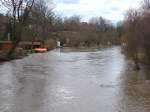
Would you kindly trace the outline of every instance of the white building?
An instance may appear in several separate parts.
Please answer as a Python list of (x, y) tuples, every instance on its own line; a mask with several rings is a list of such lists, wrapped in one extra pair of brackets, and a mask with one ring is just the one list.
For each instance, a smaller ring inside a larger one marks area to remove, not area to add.
[(60, 42), (61, 41), (57, 41), (57, 47), (61, 47)]

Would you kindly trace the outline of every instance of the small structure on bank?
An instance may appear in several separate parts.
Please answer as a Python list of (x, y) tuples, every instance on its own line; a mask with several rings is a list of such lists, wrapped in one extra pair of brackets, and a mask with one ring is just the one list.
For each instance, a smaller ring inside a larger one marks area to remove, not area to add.
[[(35, 48), (38, 48), (42, 46), (43, 45), (42, 42), (38, 42), (37, 40), (37, 42), (33, 42), (21, 41), (18, 46), (18, 47), (23, 49), (28, 50)], [(13, 45), (13, 41), (0, 41), (0, 51), (8, 51), (12, 49)]]
[[(55, 41), (52, 39), (48, 39), (50, 40), (42, 41), (33, 41), (35, 42), (29, 41), (23, 41), (19, 42), (19, 44), (17, 48), (20, 48), (24, 50), (32, 50), (36, 48), (47, 48), (45, 49), (50, 50), (56, 47)], [(13, 46), (13, 41), (0, 41), (0, 52), (4, 52), (2, 51), (6, 52), (11, 50)]]
[(57, 45), (58, 48), (63, 47), (64, 47), (64, 41), (60, 39), (56, 41)]
[(38, 48), (42, 46), (42, 42), (38, 41), (33, 42), (23, 41), (19, 43), (19, 47), (20, 47), (26, 50), (30, 50), (36, 48)]
[(13, 44), (12, 41), (0, 41), (0, 51), (8, 51), (12, 48)]

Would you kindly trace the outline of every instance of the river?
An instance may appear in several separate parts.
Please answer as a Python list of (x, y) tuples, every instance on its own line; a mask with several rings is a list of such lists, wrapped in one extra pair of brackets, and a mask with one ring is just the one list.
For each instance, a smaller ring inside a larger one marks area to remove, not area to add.
[(145, 72), (138, 72), (132, 71), (128, 65), (128, 62), (125, 58), (121, 51), (120, 47), (110, 47), (112, 48), (94, 49), (75, 49), (71, 48), (57, 49), (46, 53), (38, 54), (33, 54), (23, 59), (2, 63), (0, 65), (0, 112), (150, 112), (150, 89), (146, 86), (141, 86), (145, 81), (147, 86), (149, 80), (142, 77)]

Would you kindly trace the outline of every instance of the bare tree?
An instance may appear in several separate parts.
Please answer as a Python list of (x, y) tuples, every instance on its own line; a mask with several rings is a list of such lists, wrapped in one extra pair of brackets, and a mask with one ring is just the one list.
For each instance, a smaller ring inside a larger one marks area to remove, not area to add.
[(52, 25), (54, 17), (54, 13), (52, 12), (53, 8), (54, 7), (48, 7), (45, 1), (41, 0), (38, 0), (36, 1), (31, 14), (32, 17), (30, 17), (32, 22), (31, 23), (34, 27), (35, 25), (35, 29), (38, 30), (34, 33), (39, 34), (38, 36), (45, 40), (49, 38), (49, 33), (52, 29)]
[(129, 10), (127, 13), (127, 15), (124, 21), (124, 35), (126, 42), (126, 50), (127, 56), (128, 56), (134, 60), (136, 66), (134, 67), (137, 69), (139, 69), (139, 62), (143, 62), (147, 64), (150, 64), (150, 49), (149, 51), (150, 45), (150, 26), (150, 0), (144, 0), (142, 6), (135, 10)]
[(21, 40), (22, 31), (24, 26), (27, 24), (27, 20), (29, 16), (30, 11), (31, 12), (33, 4), (34, 4), (34, 0), (0, 0), (1, 4), (3, 4), (4, 7), (7, 8), (8, 14), (10, 18), (11, 28), (12, 31), (13, 45), (12, 49), (8, 52), (8, 57), (12, 57), (11, 56), (14, 52), (18, 44)]
[(126, 49), (126, 53), (129, 58), (132, 58), (135, 63), (135, 69), (138, 70), (139, 68), (139, 55), (138, 57), (139, 53), (141, 44), (141, 40), (140, 42), (141, 38), (140, 29), (141, 25), (140, 20), (141, 20), (139, 12), (136, 10), (135, 10), (132, 9), (128, 11), (126, 17), (126, 21), (124, 23), (124, 28), (126, 40), (126, 45), (127, 43)]

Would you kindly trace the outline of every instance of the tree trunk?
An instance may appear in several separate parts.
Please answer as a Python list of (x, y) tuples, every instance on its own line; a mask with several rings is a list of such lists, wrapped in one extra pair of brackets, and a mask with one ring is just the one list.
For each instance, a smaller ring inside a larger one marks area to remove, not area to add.
[(22, 26), (20, 25), (16, 25), (18, 26), (14, 26), (14, 30), (13, 28), (14, 32), (13, 37), (15, 38), (15, 42), (14, 40), (13, 43), (11, 44), (13, 44), (11, 49), (10, 50), (7, 54), (7, 58), (10, 59), (17, 58), (17, 54), (15, 57), (14, 55), (16, 48), (21, 40), (22, 28)]
[(139, 62), (138, 55), (137, 53), (134, 58), (134, 64), (135, 62), (134, 70), (140, 70)]

